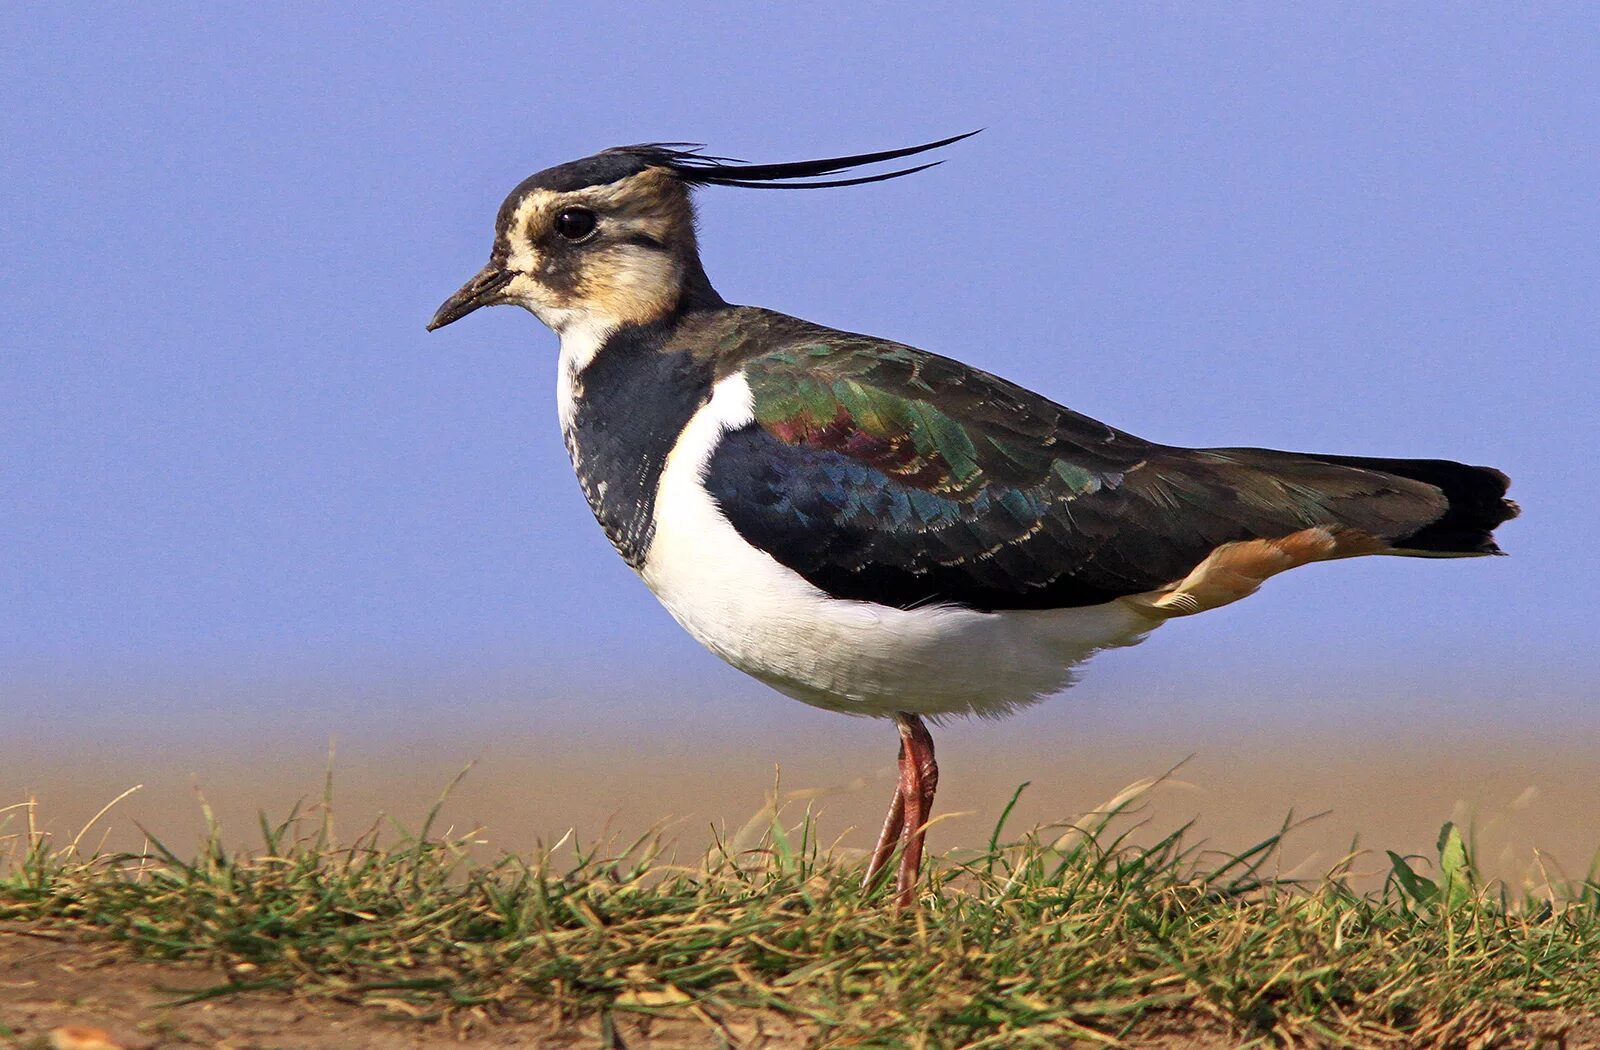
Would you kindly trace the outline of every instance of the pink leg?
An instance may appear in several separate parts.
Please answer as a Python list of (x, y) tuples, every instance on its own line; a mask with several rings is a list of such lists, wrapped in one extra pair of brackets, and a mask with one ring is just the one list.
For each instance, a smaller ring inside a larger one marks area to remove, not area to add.
[(902, 836), (905, 842), (900, 861), (897, 882), (897, 907), (903, 909), (913, 906), (916, 900), (915, 893), (924, 847), (926, 825), (930, 816), (938, 780), (938, 771), (932, 739), (921, 719), (913, 714), (901, 713), (896, 716), (902, 740), (902, 751), (900, 781), (896, 796), (903, 799), (904, 809)]
[[(905, 798), (900, 780), (897, 776), (896, 789), (863, 881), (863, 886), (869, 888), (875, 885), (885, 869), (886, 863), (901, 839), (905, 818)], [(902, 767), (904, 750), (902, 745)]]

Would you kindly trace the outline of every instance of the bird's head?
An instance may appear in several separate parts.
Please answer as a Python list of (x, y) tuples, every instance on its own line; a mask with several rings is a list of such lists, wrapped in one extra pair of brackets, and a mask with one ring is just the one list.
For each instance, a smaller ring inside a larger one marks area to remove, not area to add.
[(754, 164), (703, 155), (696, 146), (678, 143), (618, 147), (536, 173), (517, 186), (500, 206), (489, 263), (439, 307), (428, 326), (430, 331), (448, 325), (482, 306), (512, 304), (523, 306), (558, 333), (576, 324), (602, 330), (654, 321), (685, 305), (721, 303), (699, 265), (691, 190), (700, 185), (795, 188), (853, 185), (898, 177), (933, 166), (930, 162), (901, 170), (842, 179), (823, 178), (852, 168), (892, 160), (944, 146), (968, 135), (962, 135), (927, 144), (870, 154), (777, 164)]

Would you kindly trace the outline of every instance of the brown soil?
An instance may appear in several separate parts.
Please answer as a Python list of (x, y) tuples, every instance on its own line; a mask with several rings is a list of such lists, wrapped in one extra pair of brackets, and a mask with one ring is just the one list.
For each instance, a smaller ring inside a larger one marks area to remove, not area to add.
[[(480, 1023), (457, 1026), (387, 1017), (374, 1008), (334, 1002), (306, 1002), (281, 993), (249, 992), (182, 1005), (174, 1004), (188, 993), (225, 983), (226, 974), (206, 966), (138, 961), (117, 945), (88, 943), (18, 925), (0, 926), (0, 1046), (12, 1050), (153, 1050), (194, 1046), (225, 1050), (437, 1050), (462, 1046), (543, 1050), (698, 1050), (702, 1048), (790, 1050), (819, 1045), (823, 1035), (773, 1014), (718, 1019), (620, 1019), (612, 1032), (602, 1032), (597, 1019), (567, 1025), (554, 1022)], [(1133, 1050), (1227, 1050), (1238, 1041), (1204, 1019), (1175, 1015), (1146, 1025), (1124, 1045)], [(1533, 1025), (1538, 1035), (1506, 1045), (1542, 1050), (1600, 1050), (1600, 1020), (1547, 1016)]]
[[(208, 967), (134, 960), (117, 945), (84, 943), (16, 926), (0, 928), (0, 1048), (83, 1050), (163, 1050), (181, 1047), (204, 1047), (219, 1050), (420, 1050), (462, 1046), (540, 1050), (612, 1048), (684, 1050), (731, 1045), (752, 1050), (791, 1050), (806, 1045), (805, 1035), (780, 1018), (764, 1017), (728, 1023), (728, 1040), (705, 1021), (621, 1019), (607, 1040), (596, 1023), (503, 1023), (458, 1027), (387, 1017), (375, 1008), (332, 1002), (305, 1002), (281, 993), (245, 993), (183, 1005), (172, 1004), (187, 993), (226, 983), (226, 974)], [(71, 1028), (79, 1041), (53, 1033)], [(96, 1041), (94, 1029), (107, 1038)]]

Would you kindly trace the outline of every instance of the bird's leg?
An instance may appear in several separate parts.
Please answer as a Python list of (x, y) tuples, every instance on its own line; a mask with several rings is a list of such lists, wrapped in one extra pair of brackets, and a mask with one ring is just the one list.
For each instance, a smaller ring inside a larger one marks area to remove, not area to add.
[(902, 836), (905, 820), (904, 772), (906, 749), (902, 740), (898, 760), (900, 771), (897, 775), (895, 792), (862, 883), (864, 888), (871, 888), (885, 869), (886, 864)]
[(938, 771), (932, 739), (921, 719), (914, 714), (902, 712), (896, 718), (902, 741), (901, 781), (898, 794), (904, 798), (904, 826), (902, 832), (905, 844), (901, 855), (897, 881), (897, 907), (904, 909), (915, 904), (915, 889), (924, 847), (926, 825), (929, 819), (938, 779)]

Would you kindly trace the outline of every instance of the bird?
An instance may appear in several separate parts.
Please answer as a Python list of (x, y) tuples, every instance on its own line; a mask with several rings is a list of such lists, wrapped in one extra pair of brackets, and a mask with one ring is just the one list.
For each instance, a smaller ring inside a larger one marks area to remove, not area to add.
[(828, 189), (899, 179), (941, 163), (921, 156), (974, 135), (975, 131), (913, 146), (809, 161), (757, 163), (710, 155), (696, 143), (665, 142), (615, 147), (537, 172), (515, 187), (497, 210), (490, 261), (436, 310), (430, 332), (488, 305), (521, 305), (558, 336), (557, 406), (561, 432), (584, 497), (611, 544), (683, 628), (716, 656), (781, 693), (832, 712), (892, 719), (900, 737), (895, 791), (862, 880), (874, 889), (898, 853), (893, 902), (914, 907), (939, 770), (929, 726), (961, 716), (1000, 717), (1062, 690), (1095, 652), (1139, 643), (1164, 622), (1219, 608), (1251, 595), (1271, 576), (1313, 562), (1369, 555), (1446, 558), (1501, 554), (1492, 531), (1519, 513), (1500, 470), (1445, 460), (1308, 454), (1253, 448), (1182, 448), (1136, 437), (976, 367), (922, 349), (723, 299), (700, 262), (694, 194), (705, 187)]

